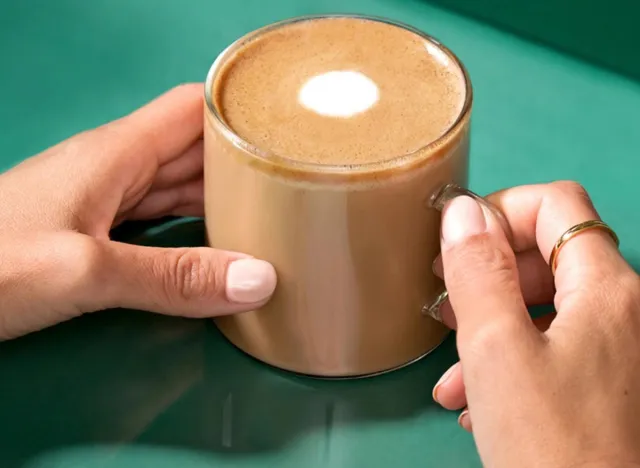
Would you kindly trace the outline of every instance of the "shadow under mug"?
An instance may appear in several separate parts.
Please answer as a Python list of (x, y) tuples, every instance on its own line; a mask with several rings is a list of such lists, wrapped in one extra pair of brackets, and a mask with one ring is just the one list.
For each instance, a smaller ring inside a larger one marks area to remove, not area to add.
[(439, 139), (410, 154), (404, 154), (381, 162), (344, 166), (301, 162), (272, 154), (245, 141), (227, 125), (217, 105), (213, 89), (222, 69), (248, 42), (268, 32), (296, 22), (328, 20), (335, 16), (301, 17), (267, 26), (239, 39), (220, 54), (209, 71), (205, 87), (205, 219), (208, 243), (216, 248), (243, 252), (273, 263), (278, 275), (278, 285), (270, 302), (261, 309), (215, 319), (220, 331), (237, 347), (267, 364), (298, 373), (324, 378), (349, 378), (373, 375), (399, 368), (423, 357), (442, 342), (450, 330), (422, 310), (442, 295), (444, 284), (432, 273), (432, 263), (440, 251), (440, 210), (445, 200), (464, 193), (479, 198), (465, 189), (468, 178), (469, 140), (472, 88), (465, 68), (451, 51), (429, 36), (408, 26), (383, 19), (355, 16), (363, 20), (383, 22), (416, 33), (425, 43), (425, 54), (434, 51), (458, 67), (465, 84), (465, 96), (458, 118)]

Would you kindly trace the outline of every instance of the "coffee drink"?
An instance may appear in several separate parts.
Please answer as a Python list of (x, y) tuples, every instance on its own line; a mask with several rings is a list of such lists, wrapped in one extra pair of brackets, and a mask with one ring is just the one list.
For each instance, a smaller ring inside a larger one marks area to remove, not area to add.
[(465, 84), (462, 74), (440, 50), (428, 51), (424, 39), (413, 33), (385, 23), (343, 18), (299, 22), (270, 31), (248, 43), (224, 66), (213, 86), (215, 103), (225, 121), (241, 138), (260, 149), (302, 162), (341, 165), (382, 162), (397, 156), (412, 153), (434, 141), (446, 132), (460, 114), (464, 102)]
[(218, 326), (228, 339), (246, 352), (277, 367), (316, 376), (349, 377), (372, 374), (396, 368), (421, 357), (440, 343), (448, 332), (444, 326), (422, 313), (423, 306), (436, 298), (443, 285), (432, 273), (431, 265), (439, 250), (439, 212), (430, 207), (430, 196), (450, 181), (465, 186), (467, 178), (471, 88), (463, 67), (451, 52), (429, 37), (407, 27), (376, 19), (344, 16), (299, 18), (264, 28), (235, 42), (215, 61), (206, 83), (205, 168), (205, 209), (208, 240), (213, 247), (244, 252), (273, 263), (278, 275), (278, 285), (271, 301), (260, 310), (217, 319)]

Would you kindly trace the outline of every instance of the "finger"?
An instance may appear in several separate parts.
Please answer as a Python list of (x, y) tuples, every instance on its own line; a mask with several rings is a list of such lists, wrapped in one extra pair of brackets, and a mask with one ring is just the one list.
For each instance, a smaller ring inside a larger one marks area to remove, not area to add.
[(169, 215), (176, 215), (177, 208), (187, 206), (191, 207), (198, 205), (204, 206), (204, 182), (202, 178), (189, 182), (179, 186), (168, 189), (155, 191), (150, 193), (137, 205), (128, 213), (126, 219), (133, 220), (139, 220), (152, 219)]
[(102, 242), (104, 274), (109, 278), (110, 290), (105, 302), (106, 307), (121, 307), (145, 310), (166, 314), (190, 317), (209, 317), (256, 309), (268, 301), (276, 287), (276, 272), (269, 263), (238, 253), (205, 248), (164, 248), (144, 247), (108, 241)]
[(79, 140), (82, 152), (93, 155), (99, 159), (99, 165), (103, 179), (102, 183), (110, 192), (122, 194), (121, 198), (115, 200), (120, 204), (120, 212), (126, 212), (139, 201), (149, 188), (149, 184), (159, 168), (180, 157), (202, 136), (203, 127), (202, 108), (203, 110), (202, 84), (191, 84), (178, 86), (127, 116), (89, 132)]
[(505, 332), (517, 332), (524, 334), (531, 332), (530, 321), (521, 291), (515, 256), (499, 224), (473, 198), (462, 196), (451, 200), (444, 209), (442, 225), (442, 252), (445, 281), (449, 294), (449, 299), (456, 316), (458, 328), (459, 350), (462, 356), (466, 351), (467, 338), (483, 332), (486, 326), (496, 331), (503, 327)]
[(458, 424), (464, 429), (468, 432), (472, 432), (472, 427), (469, 412), (466, 408), (464, 411), (462, 411), (458, 418)]
[[(514, 233), (514, 248), (518, 251), (527, 250), (537, 246), (544, 258), (548, 260), (554, 244), (567, 229), (582, 222), (600, 218), (584, 188), (577, 183), (564, 181), (549, 184), (524, 186), (517, 187), (492, 194), (487, 198), (504, 213)], [(560, 282), (567, 277), (567, 271), (580, 269), (583, 273), (587, 270), (602, 272), (604, 266), (608, 274), (628, 267), (610, 236), (601, 230), (592, 230), (578, 235), (562, 249), (558, 257), (558, 266), (556, 277)]]
[[(4, 230), (24, 228), (70, 229), (101, 237), (110, 227), (113, 213), (121, 214), (136, 205), (149, 188), (149, 183), (158, 168), (181, 155), (202, 136), (203, 122), (202, 84), (190, 84), (177, 87), (140, 109), (125, 117), (92, 130), (80, 133), (33, 158), (28, 159), (2, 177), (12, 179), (18, 183), (5, 185), (7, 189), (0, 193), (0, 203), (16, 197), (23, 201), (18, 209), (10, 203), (3, 203), (4, 210), (10, 213), (2, 219)], [(31, 178), (38, 181), (38, 191), (19, 181)], [(86, 207), (96, 205), (102, 209), (87, 212)], [(53, 210), (50, 206), (60, 206), (69, 208), (64, 210)], [(73, 181), (69, 184), (60, 184), (60, 180)], [(24, 214), (39, 213), (36, 217)]]
[[(555, 279), (556, 291), (554, 302), (561, 314), (566, 311), (570, 321), (573, 311), (579, 311), (583, 317), (590, 317), (581, 324), (585, 326), (581, 329), (578, 322), (563, 328), (564, 318), (555, 322), (558, 327), (577, 331), (586, 329), (590, 331), (596, 323), (606, 322), (612, 319), (611, 314), (600, 314), (599, 310), (612, 310), (611, 302), (617, 299), (610, 291), (625, 291), (637, 283), (637, 275), (620, 254), (614, 241), (605, 231), (594, 229), (580, 233), (565, 244), (558, 255)], [(493, 194), (488, 198), (504, 212), (512, 228), (517, 247), (521, 249), (536, 245), (547, 261), (554, 245), (566, 230), (582, 222), (600, 218), (584, 188), (574, 182), (555, 182), (550, 184), (518, 187)]]
[[(486, 425), (493, 419), (492, 408), (502, 404), (508, 414), (513, 403), (504, 402), (501, 395), (515, 394), (518, 390), (518, 373), (523, 368), (533, 367), (536, 357), (542, 354), (546, 339), (533, 326), (521, 292), (515, 256), (500, 223), (491, 212), (482, 208), (472, 197), (458, 196), (446, 204), (443, 213), (441, 231), (445, 282), (457, 322), (457, 348), (462, 363), (466, 396), (479, 421)], [(495, 382), (501, 382), (500, 392), (496, 391)]]
[(165, 190), (202, 177), (203, 173), (203, 140), (198, 140), (193, 145), (186, 150), (183, 154), (159, 168), (151, 188), (150, 192), (157, 190)]
[[(0, 261), (2, 304), (0, 311), (0, 340), (9, 339), (42, 329), (91, 311), (120, 307), (153, 311), (166, 314), (193, 317), (207, 317), (255, 309), (268, 301), (276, 285), (276, 273), (270, 264), (242, 254), (205, 248), (182, 248), (168, 249), (145, 247), (100, 240), (75, 232), (52, 232), (2, 239), (3, 245), (13, 246), (2, 251)], [(29, 301), (24, 300), (24, 284), (29, 284)]]
[[(458, 362), (445, 372), (434, 388), (432, 394), (434, 400), (447, 410), (458, 410), (467, 406), (467, 401), (464, 384), (462, 370), (460, 362)], [(556, 313), (550, 313), (532, 320), (536, 327), (542, 332), (546, 331), (555, 317)]]
[[(533, 249), (516, 254), (516, 260), (521, 291), (526, 305), (531, 306), (545, 304), (552, 304), (555, 290), (552, 274), (545, 260), (537, 249)], [(440, 316), (443, 322), (451, 329), (456, 329), (457, 325), (451, 305), (448, 299), (440, 305)], [(437, 276), (444, 279), (444, 273), (442, 269), (442, 257), (439, 255), (434, 264), (434, 271)]]
[(169, 214), (170, 216), (189, 217), (201, 218), (204, 217), (204, 203), (194, 203), (196, 204), (191, 204), (179, 206), (172, 210)]
[(447, 410), (456, 410), (465, 407), (467, 403), (464, 385), (461, 364), (457, 362), (447, 370), (433, 388), (432, 396), (434, 400)]
[(176, 159), (181, 155), (201, 137), (203, 132), (203, 91), (202, 84), (194, 83), (177, 86), (129, 115), (114, 122), (105, 127), (113, 126), (118, 135), (118, 139), (113, 139), (111, 143), (119, 149), (121, 154), (134, 158), (143, 159), (152, 159), (160, 166)]

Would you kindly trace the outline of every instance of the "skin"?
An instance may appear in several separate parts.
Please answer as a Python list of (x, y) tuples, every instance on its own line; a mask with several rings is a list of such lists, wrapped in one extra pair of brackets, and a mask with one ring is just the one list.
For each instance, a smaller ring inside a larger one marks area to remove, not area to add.
[(203, 87), (198, 83), (175, 88), (132, 114), (98, 128), (81, 133), (31, 158), (0, 176), (0, 298), (0, 339), (13, 338), (92, 311), (122, 307), (190, 317), (207, 317), (253, 309), (265, 303), (275, 288), (276, 274), (269, 264), (240, 253), (219, 251), (208, 248), (183, 248), (167, 249), (136, 246), (110, 241), (109, 230), (123, 221), (156, 218), (168, 215), (203, 216), (203, 161), (202, 140)]
[[(444, 208), (442, 233), (442, 256), (433, 268), (444, 278), (451, 300), (441, 311), (445, 322), (456, 329), (460, 362), (445, 374), (434, 390), (434, 398), (447, 409), (466, 408), (458, 420), (464, 428), (473, 432), (481, 458), (487, 467), (615, 467), (640, 466), (640, 398), (640, 355), (637, 350), (640, 339), (640, 278), (620, 254), (612, 238), (601, 229), (583, 232), (565, 244), (558, 256), (558, 264), (555, 279), (546, 263), (555, 242), (570, 226), (599, 217), (584, 189), (572, 182), (557, 182), (552, 184), (516, 187), (491, 195), (490, 200), (504, 213), (514, 232), (513, 250), (498, 223), (470, 197), (459, 197)], [(533, 323), (525, 305), (552, 301), (558, 313)]]
[[(460, 361), (447, 372), (433, 390), (434, 399), (447, 409), (463, 409), (459, 424), (473, 432), (483, 464), (488, 467), (613, 467), (640, 466), (640, 354), (635, 351), (640, 341), (640, 278), (620, 255), (610, 237), (600, 230), (582, 233), (566, 244), (559, 255), (555, 279), (546, 263), (554, 243), (567, 228), (598, 216), (585, 191), (575, 183), (562, 182), (519, 187), (493, 194), (489, 199), (504, 213), (515, 235), (510, 247), (498, 223), (469, 197), (455, 198), (443, 210), (442, 255), (433, 268), (446, 282), (450, 300), (441, 309), (443, 321), (456, 330)], [(240, 253), (203, 248), (163, 249), (122, 244), (109, 239), (109, 230), (123, 221), (156, 218), (167, 215), (203, 216), (202, 85), (182, 85), (122, 119), (72, 137), (0, 175), (0, 298), (0, 339), (14, 338), (96, 310), (124, 307), (199, 318), (254, 309), (268, 301), (276, 285), (275, 272), (269, 264)], [(525, 306), (554, 301), (557, 313), (532, 322)]]

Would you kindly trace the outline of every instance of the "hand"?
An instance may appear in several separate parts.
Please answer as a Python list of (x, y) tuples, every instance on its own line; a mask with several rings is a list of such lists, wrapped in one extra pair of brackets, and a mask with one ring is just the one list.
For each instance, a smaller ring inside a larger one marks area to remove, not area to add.
[(272, 265), (240, 253), (217, 251), (206, 247), (165, 249), (129, 245), (108, 240), (110, 228), (123, 221), (156, 218), (168, 215), (203, 216), (203, 109), (202, 86), (194, 84), (177, 87), (144, 107), (123, 118), (96, 129), (79, 134), (26, 161), (0, 176), (0, 287), (0, 339), (12, 338), (88, 312), (110, 308), (123, 307), (191, 317), (207, 317), (253, 309), (265, 303), (275, 288), (276, 276)]
[[(619, 254), (611, 237), (601, 230), (585, 231), (568, 241), (559, 253), (555, 281), (546, 262), (554, 244), (570, 226), (599, 217), (584, 190), (574, 183), (561, 182), (547, 185), (520, 187), (493, 194), (490, 199), (505, 215), (514, 233), (513, 251), (497, 221), (469, 197), (455, 198), (444, 208), (442, 233), (442, 263), (436, 267), (444, 277), (451, 302), (441, 309), (444, 321), (457, 329), (457, 345), (461, 361), (448, 371), (434, 389), (434, 398), (447, 409), (469, 408), (461, 414), (460, 425), (473, 432), (481, 458), (487, 467), (611, 467), (640, 466), (640, 348), (640, 278)], [(545, 303), (555, 302), (557, 314), (535, 325), (527, 312), (526, 304)]]

